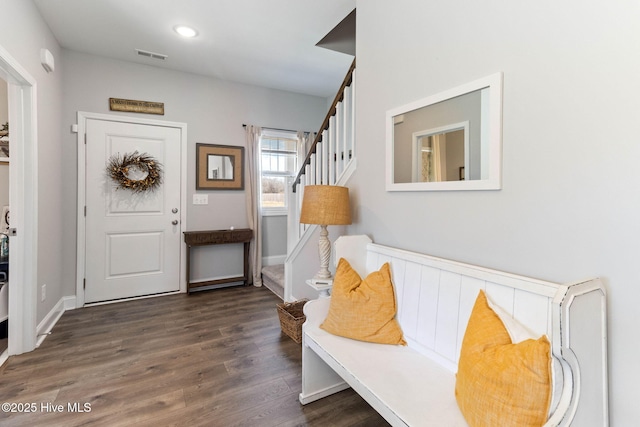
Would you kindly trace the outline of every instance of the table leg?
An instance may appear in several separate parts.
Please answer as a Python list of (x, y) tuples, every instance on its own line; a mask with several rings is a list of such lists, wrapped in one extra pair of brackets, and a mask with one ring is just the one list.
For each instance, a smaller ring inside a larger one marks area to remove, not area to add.
[(249, 285), (249, 262), (250, 246), (250, 242), (244, 242), (244, 277), (245, 285)]
[(190, 294), (190, 258), (191, 246), (187, 244), (186, 259), (186, 278), (187, 294)]

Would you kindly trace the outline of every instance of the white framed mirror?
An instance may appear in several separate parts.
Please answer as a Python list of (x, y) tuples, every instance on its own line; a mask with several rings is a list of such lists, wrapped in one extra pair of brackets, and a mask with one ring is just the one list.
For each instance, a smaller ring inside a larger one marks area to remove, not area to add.
[(492, 75), (387, 111), (386, 118), (386, 191), (448, 191), (471, 190), (497, 190), (501, 188), (502, 102), (502, 72)]

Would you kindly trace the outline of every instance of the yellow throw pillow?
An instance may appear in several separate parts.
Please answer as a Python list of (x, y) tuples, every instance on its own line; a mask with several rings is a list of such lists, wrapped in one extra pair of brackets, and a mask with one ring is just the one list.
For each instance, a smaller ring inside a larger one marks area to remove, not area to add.
[(385, 263), (380, 270), (370, 274), (363, 280), (345, 259), (341, 258), (336, 269), (329, 310), (327, 317), (320, 327), (333, 334), (358, 340), (384, 344), (399, 344), (406, 345), (401, 329), (395, 317), (397, 311), (394, 291), (391, 279), (389, 263)]
[(514, 427), (541, 426), (546, 422), (551, 394), (551, 365), (550, 344), (545, 335), (536, 340), (529, 339), (514, 345), (501, 320), (489, 306), (484, 292), (480, 291), (470, 317), (462, 344), (455, 389), (456, 399), (465, 418), (471, 427)]

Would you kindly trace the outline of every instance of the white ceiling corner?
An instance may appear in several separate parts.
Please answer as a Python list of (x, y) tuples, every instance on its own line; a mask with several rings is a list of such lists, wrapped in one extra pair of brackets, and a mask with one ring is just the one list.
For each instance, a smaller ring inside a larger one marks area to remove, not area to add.
[[(122, 60), (166, 68), (248, 84), (331, 98), (335, 95), (352, 61), (352, 56), (315, 46), (318, 42), (355, 8), (355, 0), (135, 0), (33, 0), (61, 46), (66, 49)], [(172, 28), (179, 24), (189, 25), (199, 32), (198, 38), (188, 39), (178, 36)], [(167, 55), (166, 60), (161, 61), (136, 55), (136, 49)]]

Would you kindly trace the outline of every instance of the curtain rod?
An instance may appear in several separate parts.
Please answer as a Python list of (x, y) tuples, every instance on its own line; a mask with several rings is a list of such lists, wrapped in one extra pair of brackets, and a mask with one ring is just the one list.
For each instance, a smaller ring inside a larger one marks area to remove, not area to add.
[[(299, 132), (295, 130), (294, 130), (278, 128), (268, 127), (261, 127), (264, 129), (274, 130), (276, 131), (295, 132)], [(306, 134), (309, 134), (314, 133), (316, 132), (302, 131)], [(242, 128), (246, 128), (247, 124), (242, 124)]]

